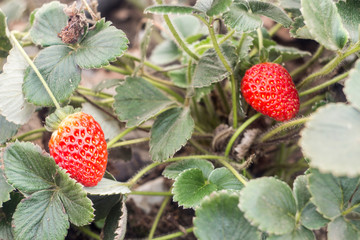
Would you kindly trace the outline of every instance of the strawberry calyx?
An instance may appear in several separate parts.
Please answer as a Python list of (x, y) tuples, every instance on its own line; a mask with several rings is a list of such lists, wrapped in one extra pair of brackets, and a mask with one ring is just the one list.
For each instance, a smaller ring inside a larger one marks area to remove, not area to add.
[(79, 108), (74, 109), (72, 106), (65, 106), (65, 107), (58, 109), (56, 109), (56, 111), (48, 116), (45, 120), (45, 127), (48, 131), (52, 132), (58, 129), (58, 127), (65, 118), (70, 115), (74, 113), (79, 112), (82, 110)]

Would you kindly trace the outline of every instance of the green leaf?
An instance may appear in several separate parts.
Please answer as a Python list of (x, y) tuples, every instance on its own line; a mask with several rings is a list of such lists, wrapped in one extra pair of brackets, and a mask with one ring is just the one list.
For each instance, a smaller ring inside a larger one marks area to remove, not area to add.
[[(193, 81), (192, 83), (195, 88), (201, 88), (205, 86), (209, 86), (213, 83), (222, 81), (230, 75), (230, 74), (226, 69), (214, 49), (209, 49), (202, 55), (198, 63), (195, 68), (193, 76)], [(231, 67), (234, 67), (237, 59), (235, 47), (226, 42), (220, 46), (222, 52), (226, 60)]]
[(311, 193), (312, 197), (312, 201), (323, 215), (328, 218), (331, 219), (341, 215), (345, 209), (352, 206), (348, 203), (355, 191), (359, 185), (359, 178), (337, 178), (330, 174), (323, 174), (313, 168), (311, 173), (308, 178), (309, 184), (309, 189)]
[(280, 4), (282, 8), (287, 9), (300, 9), (301, 7), (301, 1), (299, 0), (280, 0)]
[(230, 5), (232, 4), (232, 0), (197, 0), (197, 1), (194, 7), (195, 8), (205, 13), (209, 16), (213, 16), (218, 15), (229, 10)]
[(301, 11), (304, 17), (307, 28), (308, 27), (311, 34), (319, 43), (323, 45), (327, 48), (331, 50), (337, 50), (342, 49), (345, 45), (348, 38), (348, 34), (342, 23), (341, 19), (336, 7), (335, 3), (331, 0), (301, 0), (301, 4), (302, 6)]
[(9, 183), (22, 192), (29, 194), (42, 190), (50, 189), (55, 183), (54, 176), (57, 174), (58, 168), (53, 158), (48, 155), (45, 155), (40, 147), (36, 146), (31, 143), (26, 143), (16, 142), (5, 149), (4, 158), (4, 163), (5, 171), (4, 171)]
[(196, 210), (196, 216), (193, 221), (194, 223), (194, 233), (197, 238), (201, 240), (237, 239), (246, 240), (252, 240), (261, 239), (261, 234), (257, 230), (257, 228), (252, 226), (246, 219), (243, 214), (237, 206), (239, 201), (238, 195), (228, 193), (224, 191), (211, 194), (211, 196), (206, 198)]
[(6, 30), (7, 30), (6, 17), (0, 8), (0, 58), (4, 58), (7, 57), (8, 54), (12, 47), (12, 45), (7, 35)]
[(27, 198), (21, 201), (16, 210), (13, 217), (14, 233), (16, 239), (64, 239), (70, 224), (69, 225), (67, 214), (63, 211), (61, 201), (58, 194), (54, 194), (54, 192), (49, 190), (43, 190), (45, 191), (40, 191), (33, 194)]
[[(201, 25), (199, 20), (195, 17), (190, 15), (191, 16), (185, 15), (187, 16), (179, 16), (172, 19), (173, 24), (180, 36), (187, 40), (192, 36), (195, 36), (202, 33), (202, 25)], [(167, 24), (163, 27), (168, 28)]]
[(10, 198), (10, 192), (12, 192), (13, 188), (12, 186), (7, 183), (5, 176), (3, 172), (2, 166), (1, 163), (1, 159), (0, 162), (0, 190), (1, 188), (0, 195), (0, 208), (2, 207), (4, 202), (8, 201)]
[(20, 126), (13, 123), (6, 120), (6, 118), (1, 115), (0, 116), (0, 144), (2, 144), (4, 143), (16, 134), (19, 127)]
[(156, 46), (152, 52), (151, 56), (150, 57), (150, 61), (156, 64), (163, 65), (173, 62), (181, 57), (181, 51), (177, 46), (172, 40), (166, 40)]
[(313, 38), (307, 26), (305, 26), (303, 15), (295, 18), (290, 31), (290, 35), (295, 38), (308, 39), (313, 39)]
[(359, 41), (359, 31), (360, 19), (360, 15), (358, 14), (360, 10), (359, 2), (356, 0), (347, 0), (346, 2), (344, 1), (339, 1), (336, 5), (339, 13), (342, 19), (343, 24), (349, 33), (350, 38), (353, 43), (355, 43)]
[(196, 8), (188, 6), (174, 5), (168, 5), (164, 4), (162, 5), (157, 5), (151, 6), (145, 9), (144, 12), (145, 13), (164, 14), (191, 14), (198, 11)]
[(305, 155), (311, 159), (310, 164), (311, 166), (319, 169), (324, 172), (330, 172), (336, 175), (341, 175), (354, 176), (360, 174), (360, 165), (355, 163), (359, 162), (360, 150), (359, 146), (360, 142), (359, 134), (360, 130), (360, 112), (348, 105), (342, 104), (327, 104), (326, 106), (321, 108), (311, 116), (309, 121), (305, 125), (305, 129), (301, 132), (302, 137), (300, 141), (301, 146)]
[(276, 46), (272, 46), (268, 47), (270, 57), (271, 59), (271, 57), (275, 59), (276, 57), (281, 56), (282, 58), (282, 62), (285, 62), (293, 60), (300, 58), (302, 58), (306, 56), (310, 56), (312, 54), (311, 53), (307, 51), (303, 51), (293, 47), (287, 47), (279, 45), (274, 45)]
[(321, 228), (327, 225), (330, 221), (322, 216), (317, 210), (315, 205), (311, 202), (308, 202), (302, 210), (301, 214), (300, 219), (301, 224), (307, 228), (312, 230), (316, 230)]
[(63, 10), (66, 5), (60, 3), (56, 1), (54, 1), (43, 5), (40, 9), (36, 10), (35, 17), (32, 27), (30, 30), (30, 35), (32, 39), (35, 44), (43, 46), (58, 45), (62, 45), (64, 44), (58, 36), (57, 34), (66, 26), (68, 22), (68, 18)]
[(344, 92), (348, 101), (352, 103), (351, 104), (359, 110), (360, 110), (360, 95), (358, 94), (360, 90), (360, 78), (359, 80), (360, 74), (360, 60), (358, 60), (355, 65), (355, 66), (350, 72), (349, 78), (345, 83), (345, 85)]
[(209, 177), (208, 178), (209, 182), (214, 184), (216, 185), (218, 190), (241, 190), (244, 186), (234, 175), (234, 174), (230, 172), (227, 168), (223, 167), (215, 169), (211, 172)]
[(125, 203), (125, 201), (119, 201), (111, 210), (105, 221), (105, 225), (102, 231), (103, 240), (123, 240), (125, 237), (127, 221), (127, 209)]
[(8, 201), (4, 203), (2, 208), (0, 208), (0, 239), (9, 240), (14, 240), (12, 223), (13, 215), (17, 206), (23, 197), (22, 194), (13, 192), (11, 194), (11, 200)]
[(173, 188), (172, 192), (174, 195), (173, 200), (185, 208), (194, 208), (198, 206), (203, 198), (208, 195), (212, 192), (218, 190), (215, 184), (209, 182), (204, 176), (201, 170), (197, 168), (192, 168), (182, 172), (176, 179)]
[(268, 240), (314, 240), (316, 239), (314, 233), (311, 231), (301, 226), (300, 227), (300, 228), (294, 230), (293, 232), (278, 236), (274, 235), (269, 237)]
[(166, 107), (173, 103), (170, 99), (165, 96), (162, 92), (142, 78), (138, 77), (127, 77), (125, 81), (120, 84), (116, 89), (117, 94), (115, 96), (114, 108), (117, 115), (121, 121), (127, 121), (126, 126), (131, 127), (136, 126), (140, 124), (154, 116)]
[(89, 68), (99, 68), (107, 65), (112, 61), (116, 60), (116, 58), (121, 56), (127, 50), (129, 41), (123, 31), (112, 26), (110, 21), (105, 21), (105, 19), (100, 19), (96, 24), (94, 28), (88, 32), (84, 39), (80, 42), (79, 46), (75, 51), (75, 55), (76, 63), (82, 68), (88, 69)]
[(298, 210), (301, 211), (310, 200), (311, 196), (310, 192), (308, 191), (307, 184), (307, 177), (304, 175), (299, 175), (295, 180), (293, 184), (293, 189), (294, 195)]
[(102, 219), (106, 218), (110, 212), (113, 206), (118, 203), (121, 199), (121, 195), (119, 194), (115, 195), (104, 195), (106, 196), (98, 195), (90, 195), (88, 196), (92, 202), (93, 203), (93, 207), (95, 210), (94, 214), (95, 216), (94, 222), (95, 220), (95, 222)]
[[(292, 23), (292, 21), (290, 17), (280, 8), (273, 4), (265, 2), (263, 2), (255, 0), (249, 0), (248, 3), (252, 13), (265, 16), (281, 24), (286, 27), (289, 27)], [(244, 0), (239, 0), (242, 1)]]
[(241, 60), (249, 56), (249, 51), (250, 53), (251, 48), (253, 45), (253, 41), (254, 39), (250, 36), (246, 35), (241, 46), (241, 49), (239, 51), (239, 59)]
[[(87, 102), (82, 104), (82, 112), (89, 114), (100, 124), (102, 130), (103, 130), (105, 137), (105, 139), (112, 139), (118, 135), (121, 131), (121, 129), (117, 120), (107, 114), (106, 114), (101, 110), (90, 103)], [(110, 109), (104, 108), (108, 110)]]
[(351, 239), (360, 239), (360, 234), (352, 223), (344, 218), (343, 216), (339, 216), (339, 217), (333, 220), (328, 226), (328, 240)]
[(189, 108), (173, 108), (164, 112), (158, 116), (153, 125), (151, 129), (150, 138), (150, 153), (153, 161), (163, 161), (174, 155), (180, 148), (186, 144), (188, 139), (190, 139), (194, 128), (194, 121), (191, 116)]
[(131, 192), (128, 186), (124, 185), (124, 183), (119, 182), (105, 178), (102, 178), (102, 179), (96, 186), (92, 187), (84, 187), (84, 189), (87, 193), (95, 195), (104, 195), (123, 194), (129, 193)]
[(24, 79), (25, 71), (28, 65), (25, 59), (17, 48), (13, 48), (10, 52), (7, 58), (7, 63), (3, 67), (3, 72), (0, 76), (0, 112), (7, 120), (19, 125), (25, 124), (30, 118), (35, 111), (35, 106), (27, 102), (23, 94), (22, 87)]
[(240, 193), (240, 198), (241, 200), (239, 206), (241, 210), (245, 213), (245, 216), (253, 225), (258, 226), (259, 229), (268, 233), (273, 234), (280, 235), (292, 232), (295, 228), (296, 203), (290, 188), (286, 183), (271, 177), (264, 177), (249, 181)]
[[(71, 179), (67, 173), (56, 165), (53, 158), (43, 153), (41, 149), (31, 143), (25, 143), (16, 142), (8, 147), (5, 151), (4, 156), (5, 174), (9, 181), (14, 187), (27, 194), (33, 194), (28, 197), (28, 204), (33, 205), (49, 205), (53, 204), (60, 205), (60, 211), (65, 213), (67, 218), (74, 224), (78, 226), (87, 224), (93, 219), (93, 210), (91, 202), (86, 196), (86, 192), (82, 190), (82, 185), (78, 184), (75, 180)], [(42, 214), (46, 214), (47, 209), (43, 209)], [(48, 199), (41, 199), (48, 195)], [(42, 224), (41, 222), (35, 223), (30, 224)], [(38, 196), (42, 196), (38, 198), (32, 196)], [(34, 212), (37, 207), (33, 207)], [(25, 214), (31, 214), (29, 211)], [(42, 226), (36, 226), (40, 228)]]
[[(81, 71), (75, 62), (75, 58), (72, 49), (64, 45), (55, 45), (43, 49), (36, 58), (34, 62), (56, 99), (60, 102), (68, 101), (69, 97), (77, 87), (81, 79)], [(23, 91), (25, 96), (28, 101), (36, 105), (45, 106), (53, 106), (54, 104), (38, 77), (32, 68), (29, 67), (23, 85)]]
[(251, 32), (262, 26), (262, 22), (260, 17), (257, 15), (250, 12), (249, 13), (249, 8), (248, 4), (244, 1), (235, 1), (231, 6), (231, 10), (223, 14), (224, 22), (228, 25), (233, 29), (234, 29), (238, 32)]
[(214, 168), (213, 164), (210, 162), (206, 160), (200, 159), (187, 159), (189, 160), (185, 160), (174, 163), (166, 167), (162, 174), (167, 178), (175, 180), (183, 171), (194, 168), (199, 169), (202, 171), (204, 177), (207, 179)]

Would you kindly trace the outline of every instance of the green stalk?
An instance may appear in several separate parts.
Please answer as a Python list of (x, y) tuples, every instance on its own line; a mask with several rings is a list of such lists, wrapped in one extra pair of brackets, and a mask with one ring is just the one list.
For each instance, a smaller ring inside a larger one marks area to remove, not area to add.
[(190, 233), (193, 232), (193, 227), (185, 229), (185, 233), (181, 231), (174, 233), (166, 235), (161, 237), (153, 238), (153, 240), (167, 240), (174, 239), (178, 237), (180, 237), (186, 234), (186, 233)]
[(171, 89), (157, 82), (152, 79), (145, 77), (144, 78), (144, 79), (151, 83), (151, 84), (167, 93), (173, 97), (179, 102), (182, 103), (184, 103), (184, 98)]
[(344, 53), (341, 53), (338, 55), (331, 61), (327, 64), (319, 71), (310, 75), (303, 80), (303, 81), (298, 84), (297, 88), (300, 89), (306, 84), (307, 84), (316, 78), (320, 76), (322, 76), (328, 74), (332, 71), (347, 57), (359, 51), (360, 51), (360, 42), (359, 42), (356, 44)]
[(278, 23), (275, 25), (270, 29), (269, 29), (268, 33), (270, 37), (274, 36), (276, 33), (277, 32), (282, 28), (282, 24)]
[(107, 70), (119, 73), (125, 75), (129, 75), (132, 73), (128, 71), (112, 65), (108, 65), (103, 67), (103, 68)]
[(258, 40), (258, 45), (259, 43), (258, 49), (260, 53), (263, 47), (263, 35), (261, 29), (262, 28), (258, 28), (257, 30)]
[(103, 98), (110, 98), (114, 96), (112, 95), (107, 93), (101, 92), (95, 92), (92, 90), (83, 86), (80, 85), (76, 88), (79, 90), (80, 90), (87, 93), (83, 95), (87, 95)]
[(219, 94), (221, 101), (222, 104), (225, 110), (225, 112), (227, 115), (230, 111), (230, 107), (226, 98), (225, 93), (220, 83), (216, 83), (215, 85), (216, 89)]
[(225, 35), (224, 37), (219, 40), (219, 44), (221, 45), (223, 43), (231, 37), (233, 37), (231, 36), (235, 33), (235, 29), (232, 30)]
[(235, 168), (224, 159), (222, 158), (216, 160), (218, 161), (224, 166), (229, 169), (240, 182), (245, 186), (247, 183), (247, 181), (242, 177), (244, 176), (241, 176)]
[(117, 147), (131, 145), (133, 144), (145, 142), (150, 140), (150, 138), (148, 137), (145, 137), (141, 138), (135, 139), (119, 142), (113, 144), (109, 147), (108, 148), (108, 149)]
[(136, 129), (136, 127), (131, 127), (133, 128), (128, 128), (124, 130), (124, 131), (119, 134), (114, 138), (107, 143), (107, 147), (108, 149), (110, 148), (118, 141), (126, 135), (132, 131)]
[(164, 212), (166, 206), (171, 198), (171, 196), (166, 196), (161, 205), (158, 212), (157, 213), (156, 217), (150, 231), (148, 238), (149, 240), (153, 239), (153, 237), (154, 235), (158, 224), (163, 212)]
[(196, 141), (192, 139), (189, 140), (189, 141), (192, 146), (193, 144), (194, 148), (195, 148), (199, 151), (204, 154), (210, 154), (210, 152), (205, 149)]
[(19, 136), (16, 136), (11, 139), (12, 142), (16, 140), (19, 140), (20, 141), (27, 137), (32, 135), (35, 134), (44, 132), (47, 130), (44, 128), (40, 128), (38, 129), (32, 130)]
[(325, 95), (324, 94), (322, 95), (317, 95), (314, 97), (308, 100), (300, 105), (300, 110), (304, 109), (303, 108), (312, 104), (323, 99), (324, 99)]
[(175, 86), (173, 82), (167, 81), (153, 76), (145, 72), (144, 71), (143, 76), (144, 76), (150, 79), (152, 79), (152, 80), (164, 85), (171, 86)]
[(347, 77), (348, 77), (349, 73), (350, 72), (346, 72), (332, 79), (317, 86), (312, 88), (299, 93), (299, 95), (300, 97), (309, 94), (313, 93), (329, 86)]
[(291, 72), (290, 75), (294, 78), (298, 75), (303, 72), (307, 69), (320, 57), (324, 50), (324, 46), (322, 45), (320, 45), (317, 50), (309, 61), (308, 61)]
[[(148, 61), (144, 61), (144, 65), (149, 67), (155, 70), (155, 71), (162, 72), (164, 71), (163, 68), (159, 67), (160, 66), (155, 65)], [(142, 60), (139, 58), (134, 56), (127, 53), (126, 52), (123, 56), (128, 58), (137, 62), (139, 62)]]
[(33, 62), (29, 57), (15, 37), (13, 32), (11, 32), (10, 35), (11, 40), (13, 41), (15, 45), (18, 49), (22, 55), (29, 64), (36, 74), (47, 92), (49, 96), (53, 102), (56, 108), (56, 109), (60, 109), (61, 107), (60, 105), (53, 94), (51, 90), (46, 82), (38, 69)]
[[(236, 96), (237, 92), (236, 83), (233, 73), (232, 69), (222, 53), (219, 45), (217, 41), (213, 27), (211, 25), (207, 24), (208, 30), (215, 50), (219, 58), (223, 64), (226, 70), (230, 73), (230, 77), (232, 89), (232, 101), (233, 121), (233, 128), (237, 128), (237, 123), (238, 119), (237, 118), (237, 100)], [(212, 20), (211, 18), (210, 21)]]
[(309, 119), (309, 117), (304, 117), (306, 118), (302, 118), (286, 122), (283, 124), (273, 129), (264, 135), (260, 140), (260, 142), (264, 142), (271, 138), (271, 137), (284, 130), (288, 128), (295, 127), (293, 126), (301, 125), (308, 121)]
[(257, 113), (243, 123), (236, 131), (229, 141), (226, 147), (225, 152), (225, 157), (228, 157), (232, 148), (233, 145), (235, 141), (242, 132), (252, 123), (257, 119), (263, 115), (261, 113)]

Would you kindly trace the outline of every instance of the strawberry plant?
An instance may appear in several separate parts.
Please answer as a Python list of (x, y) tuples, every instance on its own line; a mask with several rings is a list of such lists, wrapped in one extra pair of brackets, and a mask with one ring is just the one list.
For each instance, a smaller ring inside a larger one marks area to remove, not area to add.
[[(11, 30), (6, 7), (0, 13), (0, 54), (2, 69), (0, 76), (0, 239), (71, 239), (69, 232), (91, 239), (124, 239), (131, 225), (126, 223), (134, 213), (126, 210), (131, 195), (163, 196), (162, 202), (145, 234), (139, 232), (137, 238), (160, 239), (228, 239), (309, 240), (326, 238), (330, 240), (360, 239), (359, 211), (360, 207), (360, 81), (359, 0), (341, 0), (197, 0), (194, 5), (169, 4), (159, 0), (144, 10), (145, 27), (142, 32), (137, 56), (130, 53), (127, 35), (100, 14), (95, 5), (82, 0), (80, 5), (66, 5), (54, 0), (31, 12), (27, 27), (22, 31)], [(122, 158), (127, 150), (135, 147), (141, 142), (151, 162), (125, 181), (117, 181), (112, 173), (125, 170), (115, 168), (114, 158)], [(191, 209), (192, 222), (177, 231), (155, 234), (169, 201), (182, 209)], [(150, 172), (161, 175), (169, 181), (169, 191), (138, 191)], [(88, 89), (83, 73), (90, 70), (115, 72), (120, 77), (102, 82)], [(281, 45), (276, 33), (283, 30), (299, 43), (297, 47)], [(44, 116), (42, 128), (23, 130), (35, 113)], [(33, 142), (40, 138), (44, 141), (43, 145)], [(316, 51), (309, 48), (310, 44), (318, 46)], [(270, 28), (263, 21), (275, 23)]]

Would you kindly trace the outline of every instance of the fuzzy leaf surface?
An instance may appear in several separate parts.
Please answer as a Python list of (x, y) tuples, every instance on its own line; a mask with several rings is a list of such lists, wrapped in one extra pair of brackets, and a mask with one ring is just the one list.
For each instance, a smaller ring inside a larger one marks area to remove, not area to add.
[(360, 233), (353, 224), (342, 216), (340, 216), (331, 222), (330, 222), (328, 226), (328, 240), (351, 239), (360, 239)]
[(335, 3), (331, 0), (301, 0), (301, 11), (305, 20), (306, 25), (308, 28), (311, 34), (316, 40), (327, 48), (331, 50), (337, 50), (342, 49), (345, 45), (348, 38), (348, 34), (342, 23), (341, 18), (336, 7)]
[(261, 239), (260, 234), (257, 229), (248, 222), (244, 215), (237, 206), (240, 198), (235, 194), (227, 193), (223, 191), (221, 192), (217, 192), (206, 198), (196, 210), (196, 216), (193, 221), (194, 223), (194, 233), (197, 238), (201, 240), (235, 239), (248, 240), (252, 240)]
[(269, 237), (268, 240), (315, 240), (315, 234), (311, 231), (301, 226), (300, 227), (300, 228), (294, 230), (293, 232), (278, 236), (274, 235)]
[(305, 125), (300, 142), (304, 155), (311, 159), (310, 166), (317, 168), (324, 172), (331, 172), (332, 174), (339, 175), (355, 176), (360, 174), (360, 165), (355, 163), (359, 162), (360, 150), (359, 146), (360, 142), (359, 134), (360, 130), (360, 112), (351, 106), (337, 103), (339, 104), (329, 104), (321, 108), (311, 116), (309, 121)]
[(22, 87), (24, 80), (25, 71), (28, 66), (28, 64), (25, 59), (17, 48), (13, 48), (10, 52), (7, 58), (7, 63), (3, 67), (3, 73), (0, 74), (0, 112), (7, 120), (19, 125), (25, 124), (29, 120), (31, 116), (35, 111), (35, 106), (31, 104), (26, 101), (22, 89)]
[(103, 236), (102, 240), (122, 240), (125, 238), (127, 221), (128, 216), (125, 201), (120, 201), (115, 205), (114, 205), (110, 212), (105, 221), (105, 225), (102, 231), (101, 236)]
[(14, 238), (12, 228), (12, 218), (16, 208), (19, 203), (23, 197), (22, 194), (13, 192), (11, 194), (11, 199), (3, 204), (2, 208), (0, 208), (0, 239), (9, 240), (13, 240)]
[(249, 0), (248, 3), (252, 13), (265, 16), (281, 24), (286, 27), (289, 27), (292, 23), (292, 22), (291, 18), (287, 15), (285, 11), (273, 4), (265, 2), (263, 2), (255, 0)]
[(126, 126), (129, 127), (137, 126), (150, 118), (154, 116), (173, 102), (162, 93), (162, 92), (142, 78), (138, 77), (127, 77), (125, 81), (120, 84), (116, 89), (117, 94), (115, 96), (114, 108), (117, 115), (121, 121), (127, 121)]
[(152, 53), (149, 60), (156, 64), (163, 65), (173, 62), (181, 57), (181, 52), (180, 50), (175, 43), (171, 40), (166, 40), (156, 46), (152, 52)]
[(272, 46), (268, 47), (270, 58), (272, 54), (273, 55), (278, 55), (282, 57), (284, 63), (285, 62), (293, 60), (300, 58), (302, 58), (306, 56), (310, 56), (311, 54), (311, 53), (307, 51), (303, 51), (293, 47), (287, 47), (279, 45), (274, 45), (276, 46)]
[[(206, 86), (210, 86), (213, 83), (219, 82), (223, 80), (231, 74), (225, 69), (225, 68), (214, 49), (209, 49), (202, 55), (198, 63), (195, 68), (193, 76), (193, 87), (197, 88), (201, 88)], [(237, 58), (236, 54), (235, 47), (225, 42), (225, 43), (220, 46), (220, 48), (226, 60), (231, 67), (235, 65)]]
[(165, 4), (161, 5), (157, 5), (151, 6), (145, 9), (144, 11), (145, 13), (162, 14), (191, 14), (194, 12), (198, 11), (196, 8), (188, 6), (174, 5), (168, 5)]
[(282, 235), (292, 232), (295, 228), (296, 202), (289, 187), (286, 183), (271, 177), (262, 177), (248, 182), (246, 186), (241, 190), (240, 195), (241, 200), (239, 206), (241, 210), (245, 213), (245, 216), (252, 224), (257, 226), (261, 230), (271, 234)]
[(219, 15), (220, 14), (228, 10), (232, 2), (232, 0), (197, 0), (197, 1), (194, 7), (195, 8), (205, 13), (209, 16)]
[(8, 37), (6, 32), (7, 26), (6, 21), (6, 17), (2, 10), (0, 8), (0, 58), (4, 58), (7, 57), (8, 54), (12, 47), (12, 45)]
[(194, 128), (194, 121), (191, 116), (189, 108), (173, 108), (164, 112), (158, 116), (153, 125), (151, 130), (150, 137), (150, 154), (153, 161), (163, 161), (174, 155), (179, 149), (187, 143), (188, 139), (190, 139)]
[(0, 144), (2, 144), (4, 143), (16, 134), (19, 127), (20, 126), (12, 122), (7, 121), (5, 117), (1, 115), (0, 116), (0, 127), (1, 125), (0, 132)]
[(359, 41), (359, 35), (360, 15), (358, 14), (360, 11), (360, 6), (358, 1), (356, 0), (347, 0), (346, 2), (344, 1), (339, 1), (336, 5), (344, 26), (347, 30), (349, 32), (349, 36), (352, 42), (355, 43)]
[(0, 163), (0, 190), (1, 188), (0, 195), (0, 208), (2, 207), (4, 202), (8, 201), (10, 198), (10, 193), (13, 189), (13, 187), (7, 183), (5, 176), (3, 172), (3, 170), (1, 166), (1, 161)]
[(174, 195), (173, 200), (185, 208), (194, 208), (198, 206), (203, 198), (208, 195), (212, 192), (217, 190), (217, 186), (214, 184), (207, 181), (203, 174), (201, 170), (197, 168), (194, 168), (183, 171), (176, 179), (172, 192)]
[(32, 27), (30, 31), (30, 36), (35, 44), (43, 46), (60, 45), (64, 44), (58, 36), (62, 29), (66, 26), (68, 22), (68, 18), (66, 14), (65, 14), (63, 10), (66, 5), (60, 3), (56, 1), (52, 1), (54, 2), (44, 4), (41, 8), (37, 10), (34, 16), (35, 17), (33, 21)]
[[(81, 79), (81, 70), (76, 64), (73, 50), (64, 45), (54, 45), (56, 46), (51, 46), (44, 49), (39, 53), (34, 62), (57, 100), (63, 102), (67, 101), (70, 96), (77, 87)], [(52, 106), (54, 105), (50, 97), (36, 74), (32, 68), (28, 68), (23, 87), (24, 94), (27, 100), (35, 105), (46, 106)]]
[(358, 60), (355, 65), (355, 66), (350, 72), (349, 78), (345, 83), (345, 85), (344, 92), (348, 101), (352, 103), (351, 104), (359, 110), (360, 110), (360, 95), (358, 94), (360, 90), (360, 60)]
[(89, 31), (88, 32), (84, 39), (80, 42), (79, 46), (75, 51), (75, 56), (76, 62), (80, 67), (84, 69), (95, 68), (99, 68), (107, 65), (112, 61), (116, 60), (116, 57), (120, 57), (127, 50), (129, 41), (123, 31), (112, 26), (110, 21), (105, 21), (105, 19), (101, 19), (96, 23), (95, 28)]
[(196, 168), (201, 170), (205, 178), (208, 178), (211, 172), (213, 171), (214, 167), (212, 163), (206, 160), (200, 159), (188, 159), (190, 160), (185, 160), (174, 163), (166, 167), (164, 171), (163, 170), (163, 175), (167, 178), (175, 180), (182, 172), (188, 169)]
[(312, 197), (312, 202), (316, 205), (320, 212), (327, 218), (332, 219), (336, 217), (341, 215), (343, 211), (347, 208), (356, 203), (349, 203), (349, 201), (359, 185), (359, 178), (353, 178), (341, 177), (337, 178), (330, 174), (321, 174), (317, 169), (312, 169), (312, 173), (308, 176), (309, 185), (309, 189), (311, 193)]
[(308, 183), (307, 178), (305, 175), (299, 175), (295, 180), (293, 184), (293, 191), (294, 195), (298, 210), (300, 210), (301, 211), (310, 200), (311, 196), (310, 192), (308, 191), (307, 184)]
[(317, 211), (316, 207), (312, 202), (308, 202), (302, 210), (300, 220), (301, 224), (307, 228), (311, 230), (316, 230), (321, 228), (322, 227), (323, 227), (331, 221), (325, 218)]
[(67, 233), (67, 229), (70, 227), (67, 214), (62, 211), (62, 204), (59, 195), (49, 190), (43, 190), (45, 191), (40, 191), (33, 194), (27, 198), (21, 201), (16, 210), (13, 217), (14, 231), (15, 239), (52, 239), (56, 240), (64, 239)]
[(215, 169), (211, 172), (209, 177), (208, 178), (209, 182), (214, 184), (216, 185), (218, 190), (241, 190), (244, 186), (234, 175), (234, 174), (230, 172), (227, 168), (223, 167)]
[(84, 187), (83, 189), (88, 193), (94, 195), (104, 195), (123, 194), (129, 193), (131, 192), (129, 188), (121, 183), (120, 182), (105, 178), (102, 178), (102, 179), (96, 186), (92, 187)]

